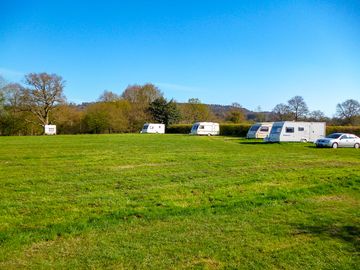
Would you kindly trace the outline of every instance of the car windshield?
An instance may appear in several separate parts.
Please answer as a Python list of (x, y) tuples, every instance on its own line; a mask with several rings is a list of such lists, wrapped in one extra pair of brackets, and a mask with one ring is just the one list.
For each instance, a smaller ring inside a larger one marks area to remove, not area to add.
[(327, 138), (336, 139), (338, 138), (343, 134), (339, 133), (335, 133), (331, 134), (325, 137)]

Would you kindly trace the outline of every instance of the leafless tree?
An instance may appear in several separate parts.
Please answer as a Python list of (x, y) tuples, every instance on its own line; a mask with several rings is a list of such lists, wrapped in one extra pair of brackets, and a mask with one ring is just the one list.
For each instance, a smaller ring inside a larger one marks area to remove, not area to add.
[(345, 125), (346, 124), (354, 124), (355, 120), (360, 116), (360, 103), (354, 99), (350, 99), (338, 104), (337, 105), (336, 109), (337, 113), (336, 112), (337, 116), (343, 120)]
[(62, 77), (55, 74), (39, 73), (31, 73), (25, 76), (25, 81), (29, 88), (24, 88), (22, 96), (22, 103), (23, 109), (29, 111), (36, 116), (41, 125), (44, 126), (49, 124), (49, 116), (52, 109), (58, 104), (65, 102), (65, 97), (63, 93), (65, 82)]
[(141, 104), (148, 106), (150, 103), (159, 98), (164, 96), (163, 95), (162, 93), (155, 85), (151, 84), (146, 84), (142, 86), (140, 85), (134, 85), (128, 86), (125, 90), (122, 95), (122, 97), (132, 103), (136, 103)]
[(277, 104), (272, 111), (272, 112), (274, 119), (275, 120), (280, 121), (289, 120), (290, 118), (290, 110), (288, 105), (281, 103), (279, 104)]
[(121, 99), (121, 96), (111, 91), (109, 91), (105, 90), (101, 95), (99, 98), (99, 101), (104, 102), (112, 102), (117, 101)]
[(309, 113), (309, 120), (314, 121), (327, 121), (329, 120), (322, 111), (318, 110), (316, 110)]
[(295, 96), (288, 101), (288, 106), (289, 110), (293, 116), (295, 121), (299, 120), (299, 118), (304, 117), (308, 114), (309, 111), (307, 105), (304, 100), (303, 97), (299, 96)]

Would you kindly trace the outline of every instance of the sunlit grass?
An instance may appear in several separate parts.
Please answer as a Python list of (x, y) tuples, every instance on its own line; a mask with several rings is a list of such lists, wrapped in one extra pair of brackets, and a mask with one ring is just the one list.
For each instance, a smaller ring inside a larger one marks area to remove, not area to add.
[(0, 137), (0, 268), (104, 268), (127, 269), (131, 268), (158, 269), (206, 268), (210, 269), (233, 268), (313, 269), (326, 268), (355, 269), (359, 264), (360, 214), (359, 210), (360, 152), (354, 149), (316, 149), (310, 144), (267, 144), (230, 137), (197, 137), (182, 135), (100, 135), (37, 137)]

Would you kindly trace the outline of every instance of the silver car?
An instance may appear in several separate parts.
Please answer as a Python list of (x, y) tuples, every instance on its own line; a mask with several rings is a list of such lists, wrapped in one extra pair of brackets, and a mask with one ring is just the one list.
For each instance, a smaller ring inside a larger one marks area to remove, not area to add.
[(334, 148), (343, 147), (353, 147), (358, 149), (360, 146), (360, 138), (357, 136), (353, 134), (343, 133), (334, 133), (329, 135), (324, 138), (319, 139), (315, 141), (316, 147), (330, 147)]

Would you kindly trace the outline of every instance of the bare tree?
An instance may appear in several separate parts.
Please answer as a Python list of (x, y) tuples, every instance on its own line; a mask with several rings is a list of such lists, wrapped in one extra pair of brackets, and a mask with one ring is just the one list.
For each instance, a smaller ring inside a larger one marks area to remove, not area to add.
[(125, 90), (122, 95), (123, 98), (133, 103), (143, 104), (147, 106), (152, 102), (157, 99), (163, 96), (162, 92), (154, 85), (152, 84), (146, 84), (142, 86), (140, 85), (136, 85), (128, 86)]
[(25, 80), (26, 84), (30, 87), (23, 90), (22, 101), (23, 109), (29, 111), (36, 116), (41, 125), (44, 126), (49, 124), (49, 116), (52, 109), (58, 104), (65, 102), (65, 97), (63, 93), (65, 82), (62, 77), (55, 74), (39, 73), (31, 73), (25, 76)]
[(280, 121), (289, 120), (290, 116), (290, 110), (288, 105), (281, 103), (279, 104), (277, 104), (272, 111), (272, 112), (274, 119), (275, 120)]
[(356, 118), (360, 116), (360, 103), (354, 99), (350, 99), (338, 104), (337, 103), (336, 112), (337, 116), (343, 120), (344, 124), (354, 124), (356, 119)]
[(121, 99), (121, 96), (111, 91), (109, 91), (106, 90), (100, 95), (99, 100), (99, 101), (104, 102), (112, 102), (117, 101)]
[(318, 110), (316, 110), (309, 113), (309, 120), (314, 121), (327, 121), (329, 120), (322, 111)]
[(307, 105), (304, 100), (303, 97), (299, 96), (295, 96), (288, 101), (288, 106), (289, 110), (293, 116), (295, 121), (299, 120), (299, 118), (304, 117), (308, 114), (309, 111)]

